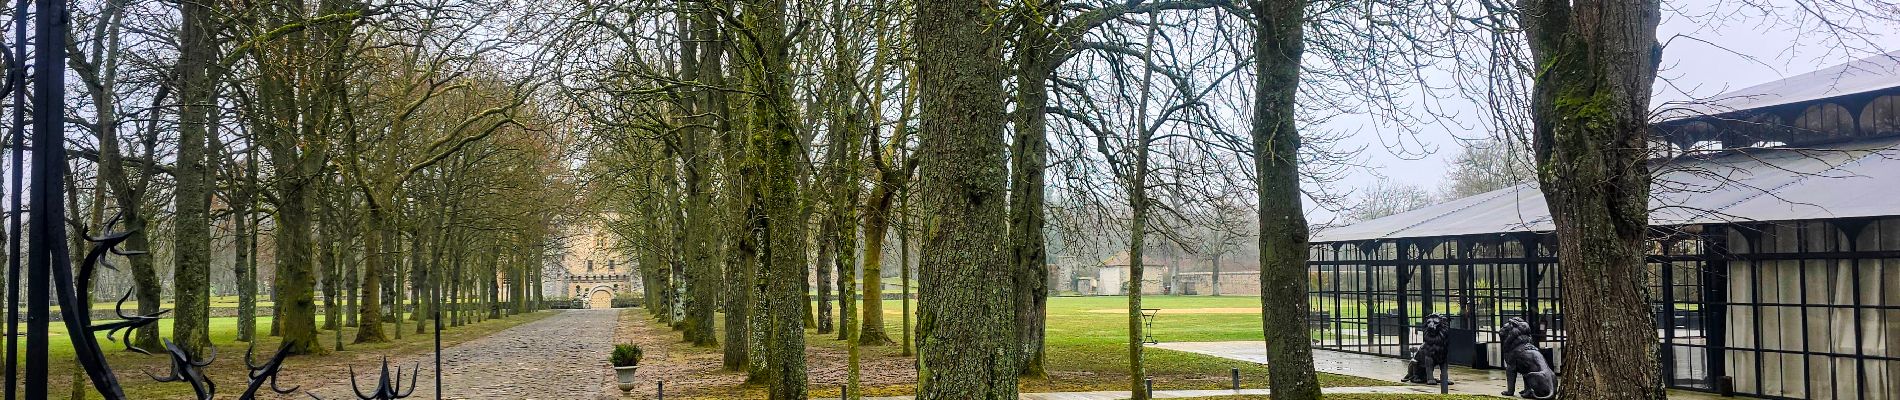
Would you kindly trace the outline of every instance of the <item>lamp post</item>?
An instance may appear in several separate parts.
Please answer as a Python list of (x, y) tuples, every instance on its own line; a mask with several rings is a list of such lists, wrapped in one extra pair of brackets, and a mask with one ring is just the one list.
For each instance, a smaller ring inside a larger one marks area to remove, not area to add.
[(443, 399), (442, 368), (442, 339), (441, 335), (442, 326), (441, 311), (443, 303), (441, 287), (441, 278), (430, 272), (433, 296), (435, 303), (432, 307), (432, 317), (434, 321), (434, 350), (435, 398), (439, 400)]

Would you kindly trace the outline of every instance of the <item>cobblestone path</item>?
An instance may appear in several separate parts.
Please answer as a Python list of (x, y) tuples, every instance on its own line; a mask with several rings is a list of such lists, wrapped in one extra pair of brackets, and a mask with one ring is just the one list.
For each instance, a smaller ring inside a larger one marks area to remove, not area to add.
[[(558, 400), (614, 399), (619, 390), (612, 388), (612, 372), (605, 358), (610, 354), (619, 310), (563, 310), (558, 314), (443, 349), (443, 383), (444, 399), (514, 399)], [(419, 399), (434, 398), (434, 375), (432, 354), (389, 360), (392, 372), (400, 366), (405, 390), (413, 370), (419, 362), (421, 375), (415, 379), (416, 388), (411, 398)], [(378, 359), (354, 365), (359, 386), (366, 391), (374, 388), (380, 365)], [(311, 392), (327, 400), (354, 399), (348, 380), (327, 385)]]

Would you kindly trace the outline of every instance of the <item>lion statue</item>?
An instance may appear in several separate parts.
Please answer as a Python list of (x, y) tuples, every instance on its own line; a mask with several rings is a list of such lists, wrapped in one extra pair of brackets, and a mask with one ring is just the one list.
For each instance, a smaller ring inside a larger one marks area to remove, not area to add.
[(1423, 343), (1414, 347), (1407, 374), (1401, 381), (1425, 384), (1436, 384), (1440, 382), (1433, 376), (1432, 371), (1447, 362), (1448, 347), (1445, 332), (1449, 327), (1449, 319), (1442, 314), (1432, 314), (1424, 317), (1418, 328), (1423, 337)]
[(1507, 396), (1513, 396), (1516, 389), (1517, 377), (1521, 375), (1525, 384), (1525, 389), (1515, 394), (1524, 398), (1539, 399), (1548, 399), (1554, 397), (1556, 390), (1556, 374), (1537, 345), (1529, 324), (1521, 318), (1512, 317), (1504, 323), (1499, 333), (1502, 337), (1502, 353), (1507, 379), (1507, 389), (1500, 394)]

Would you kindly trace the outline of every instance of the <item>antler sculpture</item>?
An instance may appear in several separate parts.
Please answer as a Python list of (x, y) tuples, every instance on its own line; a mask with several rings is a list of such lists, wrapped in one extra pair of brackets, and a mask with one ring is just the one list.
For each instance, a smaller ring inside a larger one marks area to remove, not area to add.
[(148, 376), (159, 382), (185, 382), (191, 385), (197, 399), (204, 400), (212, 399), (216, 390), (215, 384), (204, 374), (203, 368), (210, 365), (216, 359), (216, 347), (210, 347), (210, 356), (203, 360), (193, 360), (190, 354), (181, 347), (169, 340), (162, 340), (169, 354), (171, 368), (170, 375), (161, 377), (147, 372)]
[(252, 355), (255, 346), (254, 342), (246, 351), (245, 362), (250, 380), (246, 389), (238, 399), (243, 400), (253, 400), (256, 394), (268, 380), (270, 390), (280, 394), (288, 394), (296, 391), (298, 387), (286, 389), (279, 387), (277, 375), (281, 370), (282, 364), (290, 352), (291, 344), (286, 341), (267, 363), (260, 366), (254, 363)]
[[(120, 251), (115, 248), (129, 238), (131, 232), (119, 232), (91, 238), (82, 229), (80, 235), (92, 244), (76, 271), (65, 268), (52, 268), (52, 275), (56, 297), (61, 307), (60, 312), (75, 351), (75, 356), (102, 397), (108, 400), (121, 400), (126, 398), (94, 334), (100, 331), (107, 331), (109, 340), (118, 331), (146, 326), (156, 322), (165, 311), (144, 315), (127, 315), (122, 308), (126, 297), (122, 297), (116, 310), (122, 321), (93, 325), (91, 320), (90, 281), (94, 271), (100, 266), (116, 269), (104, 261), (107, 254), (134, 256), (145, 254), (141, 251)], [(182, 375), (174, 369), (173, 380), (193, 380), (194, 389), (204, 386), (200, 393), (208, 393), (211, 387), (208, 380), (202, 379), (202, 373), (186, 372)], [(54, 265), (70, 265), (71, 255), (65, 246), (53, 246), (51, 257)], [(116, 216), (104, 226), (108, 232), (116, 225), (120, 218)], [(183, 356), (185, 366), (201, 365)], [(145, 354), (150, 353), (132, 346), (127, 340), (127, 348)], [(173, 354), (176, 363), (181, 354)], [(188, 372), (194, 368), (183, 368)]]
[[(77, 299), (90, 299), (90, 280), (97, 268), (101, 266), (118, 272), (116, 267), (110, 264), (105, 257), (109, 253), (128, 257), (147, 254), (143, 251), (122, 251), (115, 248), (130, 237), (132, 232), (128, 231), (97, 237), (87, 236), (83, 229), (80, 233), (89, 242), (94, 244), (85, 257), (76, 280), (75, 288), (78, 293)], [(108, 340), (117, 341), (116, 335), (119, 331), (136, 329), (156, 322), (171, 310), (161, 310), (147, 315), (127, 314), (124, 309), (125, 302), (130, 298), (133, 292), (129, 289), (115, 305), (115, 313), (121, 320), (113, 322), (89, 326), (92, 332), (106, 331)], [(123, 342), (127, 350), (150, 355), (150, 351), (134, 346), (130, 339)], [(120, 220), (116, 215), (105, 226), (108, 231)], [(86, 314), (90, 315), (90, 302), (81, 305), (86, 309)]]
[[(407, 398), (413, 393), (420, 365), (419, 361), (411, 371), (411, 378), (407, 390), (403, 390), (401, 383), (402, 372), (399, 366), (395, 371), (393, 380), (387, 357), (383, 357), (382, 361), (381, 370), (376, 387), (368, 394), (363, 393), (358, 386), (353, 368), (350, 366), (351, 382), (351, 388), (357, 398), (361, 400), (393, 400)], [(314, 399), (323, 400), (321, 397), (305, 392)]]

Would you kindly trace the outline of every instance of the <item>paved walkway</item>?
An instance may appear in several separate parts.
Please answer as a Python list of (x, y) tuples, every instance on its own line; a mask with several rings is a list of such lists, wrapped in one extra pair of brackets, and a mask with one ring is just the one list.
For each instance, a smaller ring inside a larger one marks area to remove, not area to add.
[[(1392, 381), (1396, 381), (1405, 376), (1407, 367), (1402, 359), (1317, 349), (1313, 349), (1316, 371), (1320, 372)], [(1229, 341), (1225, 342), (1175, 342), (1155, 344), (1150, 347), (1188, 352), (1224, 358), (1266, 364), (1265, 346), (1259, 341)], [(1504, 391), (1505, 376), (1502, 370), (1481, 370), (1464, 367), (1452, 367), (1447, 370), (1455, 384), (1450, 386), (1450, 393), (1497, 396)], [(1715, 399), (1720, 397), (1697, 392), (1671, 391), (1670, 399)], [(1403, 387), (1418, 389), (1420, 393), (1438, 393), (1438, 386), (1414, 385)]]
[[(1132, 397), (1128, 391), (1096, 391), (1092, 392), (1028, 393), (1021, 394), (1019, 398), (1025, 400), (1123, 400)], [(1244, 389), (1240, 390), (1159, 390), (1153, 392), (1153, 398), (1161, 399), (1172, 398), (1187, 398), (1232, 395), (1265, 395), (1271, 393), (1266, 389)], [(1323, 388), (1322, 392), (1328, 394), (1370, 393), (1436, 393), (1435, 389), (1418, 386), (1377, 386), (1375, 387), (1353, 387)], [(893, 397), (866, 397), (865, 400), (912, 400), (913, 396), (895, 396)]]
[[(613, 399), (618, 390), (608, 391), (613, 383), (605, 356), (610, 352), (619, 310), (561, 310), (558, 314), (443, 349), (443, 383), (445, 399), (515, 399), (562, 400)], [(428, 354), (390, 360), (391, 371), (400, 366), (405, 388), (418, 362), (422, 375), (415, 382), (416, 387), (410, 399), (434, 398), (433, 358)], [(365, 391), (373, 389), (381, 364), (370, 362), (354, 366), (359, 384)], [(346, 380), (311, 391), (325, 399), (354, 399)]]

